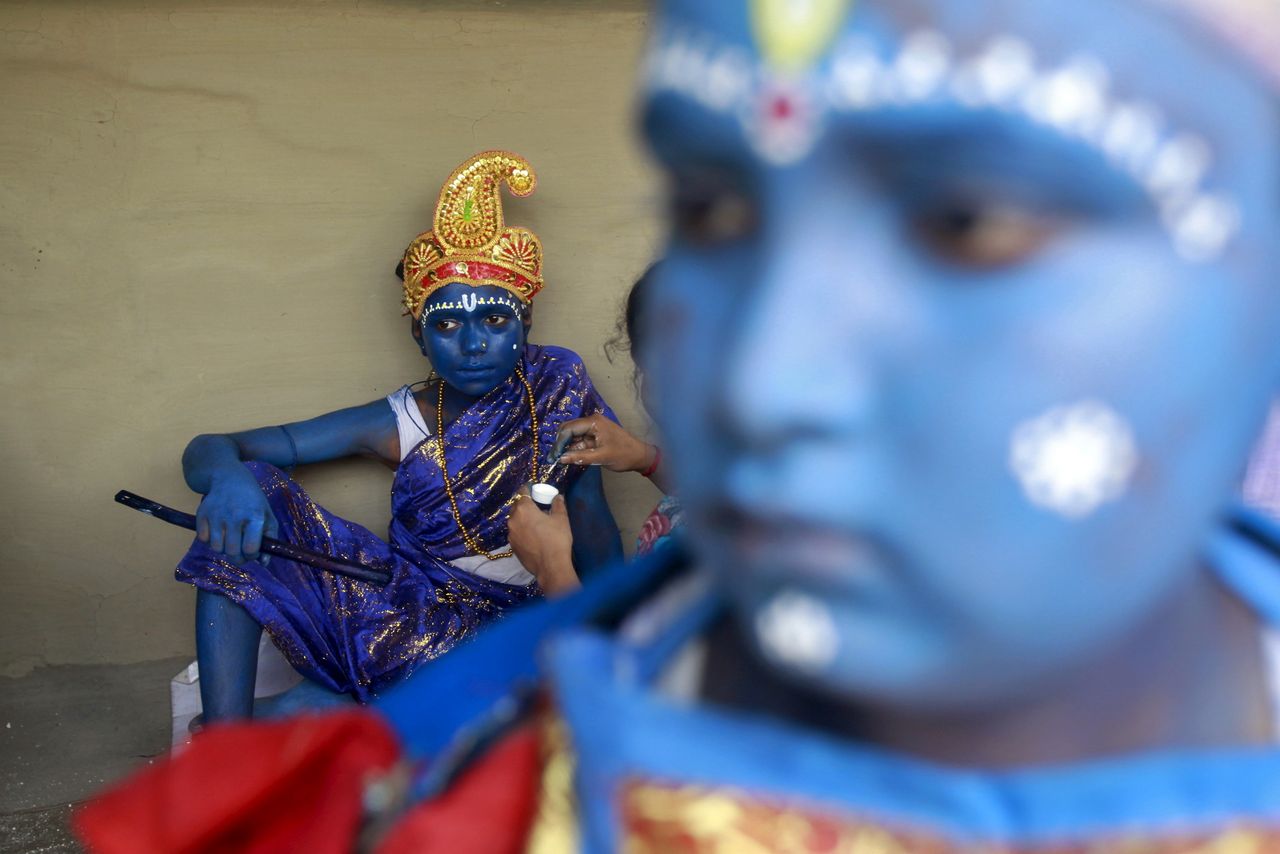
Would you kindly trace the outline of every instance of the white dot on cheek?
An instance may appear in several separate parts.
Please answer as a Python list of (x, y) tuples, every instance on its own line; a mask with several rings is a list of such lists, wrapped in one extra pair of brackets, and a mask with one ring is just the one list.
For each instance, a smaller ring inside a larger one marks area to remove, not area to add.
[(512, 346), (512, 350), (518, 350), (518, 346), (517, 344), (513, 344)]
[(839, 648), (839, 636), (834, 619), (825, 604), (810, 596), (792, 591), (777, 594), (755, 617), (754, 630), (763, 652), (778, 663), (802, 670), (814, 672), (825, 670), (834, 662)]
[(1125, 492), (1137, 466), (1137, 450), (1132, 430), (1125, 420), (1104, 404), (1096, 401), (1083, 402), (1056, 408), (1016, 426), (1010, 440), (1009, 465), (1029, 502), (1069, 519), (1083, 519), (1103, 504), (1121, 497)]

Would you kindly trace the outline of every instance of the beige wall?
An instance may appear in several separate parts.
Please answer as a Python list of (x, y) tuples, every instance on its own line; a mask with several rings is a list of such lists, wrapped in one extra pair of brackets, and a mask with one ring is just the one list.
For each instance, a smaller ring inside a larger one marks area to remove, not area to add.
[[(629, 133), (631, 75), (643, 38), (646, 14), (638, 2), (498, 2), (134, 3), (83, 1), (0, 4), (0, 428), (0, 574), (0, 674), (19, 675), (41, 664), (136, 661), (189, 652), (192, 596), (171, 574), (189, 535), (112, 504), (121, 487), (191, 510), (196, 500), (182, 483), (179, 456), (191, 435), (288, 421), (382, 396), (425, 372), (400, 311), (392, 267), (409, 239), (427, 226), (438, 185), (461, 159), (486, 148), (505, 147), (530, 158), (540, 177), (536, 195), (508, 205), (509, 221), (537, 230), (545, 245), (548, 286), (538, 300), (534, 338), (576, 348), (626, 423), (640, 425), (626, 363), (610, 364), (601, 354), (629, 280), (644, 267), (658, 241), (648, 168)], [(305, 484), (329, 508), (385, 531), (390, 472), (358, 460), (300, 473)], [(632, 475), (607, 480), (615, 513), (631, 535), (654, 500), (652, 488)]]

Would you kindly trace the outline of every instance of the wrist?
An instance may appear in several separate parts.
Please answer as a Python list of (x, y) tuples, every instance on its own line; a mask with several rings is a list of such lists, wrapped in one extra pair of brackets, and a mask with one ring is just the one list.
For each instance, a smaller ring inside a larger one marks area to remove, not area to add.
[(649, 443), (641, 443), (641, 449), (636, 458), (635, 464), (631, 468), (631, 470), (644, 476), (648, 476), (647, 472), (650, 472), (654, 466), (654, 462), (660, 454), (657, 446)]
[(562, 574), (566, 568), (570, 574), (574, 574), (573, 563), (572, 538), (557, 538), (549, 550), (548, 557), (548, 564), (554, 574)]
[(649, 463), (640, 473), (643, 477), (650, 478), (657, 472), (661, 464), (662, 458), (661, 449), (655, 445), (651, 445), (653, 454)]
[(573, 566), (571, 554), (564, 554), (553, 558), (539, 575), (539, 583), (545, 593), (552, 594), (574, 588), (580, 584), (579, 579)]
[(252, 475), (241, 460), (216, 467), (209, 474), (209, 483), (210, 491), (220, 486), (237, 481), (241, 481), (246, 477), (252, 479)]

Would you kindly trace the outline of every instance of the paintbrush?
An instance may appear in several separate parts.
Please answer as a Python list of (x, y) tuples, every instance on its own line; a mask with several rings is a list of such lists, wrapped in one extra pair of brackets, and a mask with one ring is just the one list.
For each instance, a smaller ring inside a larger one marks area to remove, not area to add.
[(542, 476), (544, 482), (549, 481), (551, 472), (561, 464), (562, 459), (568, 448), (569, 443), (572, 441), (573, 437), (567, 434), (563, 436), (558, 436), (556, 441), (544, 460)]
[[(317, 553), (273, 538), (263, 537), (261, 547), (263, 553), (284, 558), (326, 572), (383, 587), (391, 583), (391, 571)], [(114, 496), (117, 502), (178, 527), (193, 531), (197, 530), (196, 517), (142, 497), (122, 489)]]

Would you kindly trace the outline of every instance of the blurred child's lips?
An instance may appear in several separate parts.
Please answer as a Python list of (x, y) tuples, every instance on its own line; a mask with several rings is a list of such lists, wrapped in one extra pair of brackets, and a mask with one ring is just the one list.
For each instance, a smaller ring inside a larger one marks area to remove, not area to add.
[(830, 580), (839, 579), (848, 580), (883, 562), (881, 552), (873, 538), (830, 526), (814, 524), (802, 518), (772, 515), (767, 518), (740, 511), (729, 510), (717, 514), (713, 525), (718, 535), (724, 538), (724, 545), (738, 558), (757, 566), (773, 566), (795, 574)]

